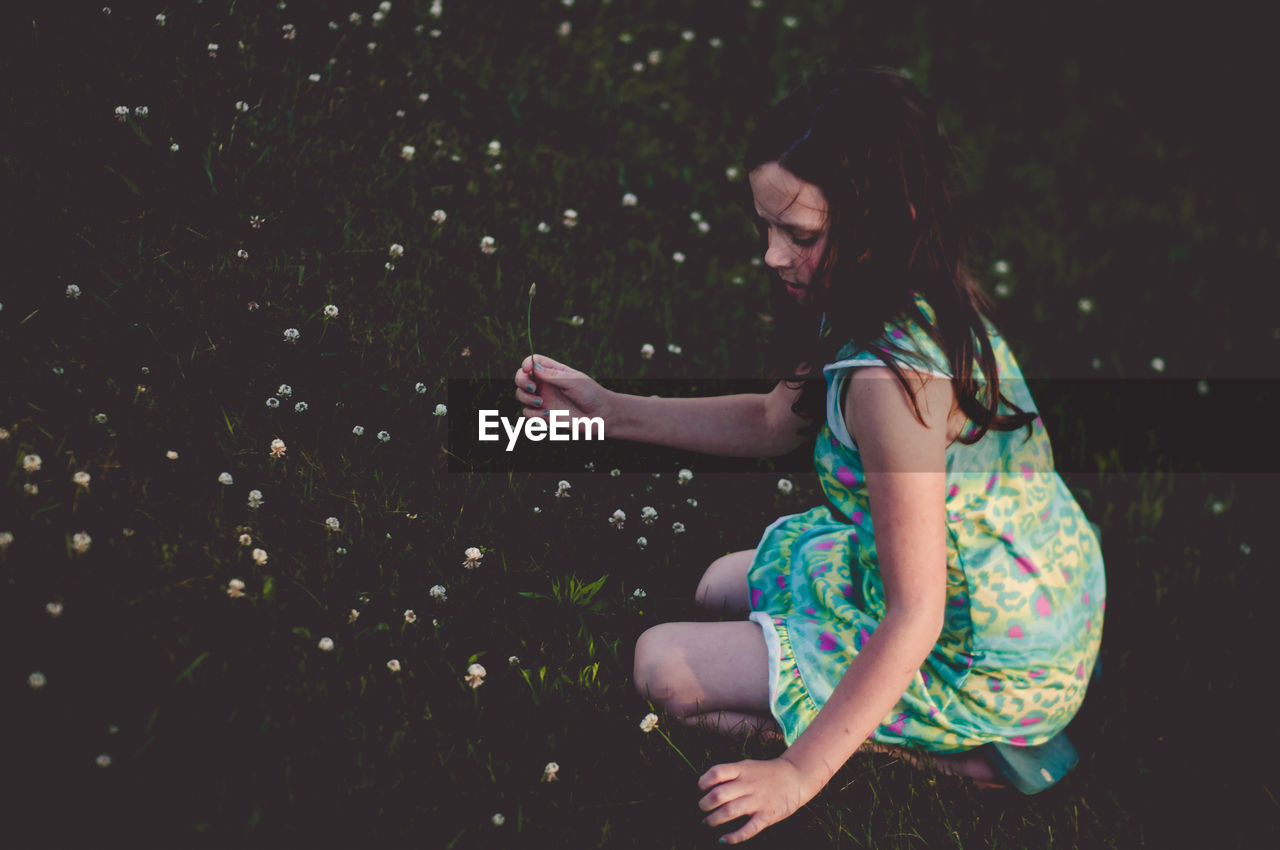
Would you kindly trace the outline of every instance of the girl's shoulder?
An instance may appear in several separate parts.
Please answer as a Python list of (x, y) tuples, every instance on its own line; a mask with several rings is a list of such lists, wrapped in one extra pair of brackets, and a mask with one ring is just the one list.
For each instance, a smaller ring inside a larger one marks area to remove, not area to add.
[[(925, 374), (948, 378), (952, 378), (952, 369), (947, 354), (915, 317), (907, 310), (885, 323), (880, 335), (865, 344), (851, 339), (838, 351), (833, 362), (824, 365), (824, 372), (830, 373), (863, 365), (885, 365), (886, 356), (897, 360), (901, 367)], [(936, 327), (936, 313), (923, 294), (912, 290), (913, 301), (930, 326)], [(995, 329), (988, 321), (988, 332), (995, 345)], [(982, 375), (975, 362), (975, 377)]]

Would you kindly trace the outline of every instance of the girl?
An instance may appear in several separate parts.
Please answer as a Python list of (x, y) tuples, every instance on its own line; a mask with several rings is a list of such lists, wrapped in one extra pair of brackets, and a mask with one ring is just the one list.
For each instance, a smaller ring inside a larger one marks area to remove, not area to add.
[(715, 765), (698, 780), (709, 826), (749, 818), (721, 840), (737, 844), (791, 814), (811, 799), (858, 748), (891, 749), (991, 785), (1006, 779), (1028, 794), (1050, 785), (1074, 764), (1074, 752), (1061, 732), (1081, 705), (1101, 644), (1105, 582), (1098, 536), (1054, 468), (1050, 442), (1011, 350), (992, 322), (990, 303), (966, 267), (947, 172), (949, 154), (934, 114), (912, 82), (889, 70), (859, 69), (818, 76), (769, 111), (748, 148), (748, 181), (770, 271), (782, 365), (801, 364), (770, 393), (701, 398), (650, 398), (612, 393), (578, 371), (539, 354), (525, 359), (515, 378), (526, 417), (554, 408), (603, 418), (609, 436), (732, 456), (785, 455), (814, 435), (814, 462), (829, 504), (780, 518), (766, 529), (756, 548), (728, 554), (710, 565), (696, 591), (702, 604), (747, 615), (743, 622), (667, 623), (646, 631), (637, 643), (634, 676), (638, 689), (676, 717), (713, 722), (726, 731), (752, 727), (782, 735), (788, 747), (777, 759)]

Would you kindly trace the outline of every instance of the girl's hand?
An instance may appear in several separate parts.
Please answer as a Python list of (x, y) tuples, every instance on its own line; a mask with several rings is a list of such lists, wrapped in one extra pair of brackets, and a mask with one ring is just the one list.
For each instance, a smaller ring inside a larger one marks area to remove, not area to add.
[(526, 406), (522, 413), (527, 418), (544, 415), (546, 411), (554, 409), (567, 410), (571, 417), (584, 416), (591, 417), (600, 416), (608, 423), (610, 417), (612, 393), (585, 374), (562, 364), (544, 355), (532, 355), (525, 358), (514, 379), (517, 388), (516, 399)]
[(765, 761), (747, 760), (735, 763), (716, 765), (698, 779), (699, 790), (710, 790), (699, 802), (699, 808), (710, 813), (704, 821), (709, 826), (715, 827), (742, 816), (751, 817), (742, 827), (721, 837), (721, 842), (733, 844), (747, 840), (767, 827), (788, 817), (815, 796), (820, 788), (811, 788), (805, 776), (795, 765), (783, 758)]

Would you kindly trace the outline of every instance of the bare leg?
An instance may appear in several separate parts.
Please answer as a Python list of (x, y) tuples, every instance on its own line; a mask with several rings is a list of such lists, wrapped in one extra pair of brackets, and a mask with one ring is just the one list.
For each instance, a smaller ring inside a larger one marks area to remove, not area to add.
[(755, 548), (727, 554), (714, 561), (705, 572), (698, 586), (695, 596), (697, 603), (711, 610), (744, 615), (749, 612), (747, 574), (755, 554)]
[(659, 703), (670, 714), (684, 718), (708, 712), (743, 712), (760, 716), (769, 715), (767, 650), (760, 627), (751, 621), (699, 623), (667, 623), (653, 627), (642, 634), (636, 645), (634, 680), (639, 693)]

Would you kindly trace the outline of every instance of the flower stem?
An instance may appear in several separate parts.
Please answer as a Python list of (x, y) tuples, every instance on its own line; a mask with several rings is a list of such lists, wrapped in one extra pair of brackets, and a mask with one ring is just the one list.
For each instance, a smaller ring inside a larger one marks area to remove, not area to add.
[(532, 303), (536, 290), (536, 284), (531, 284), (529, 291), (529, 297), (527, 317), (527, 331), (530, 348), (531, 358), (534, 352), (531, 328), (531, 321)]
[(698, 770), (689, 760), (677, 746), (672, 742), (670, 738), (662, 728), (656, 728), (672, 748), (685, 762), (696, 775), (698, 774)]

